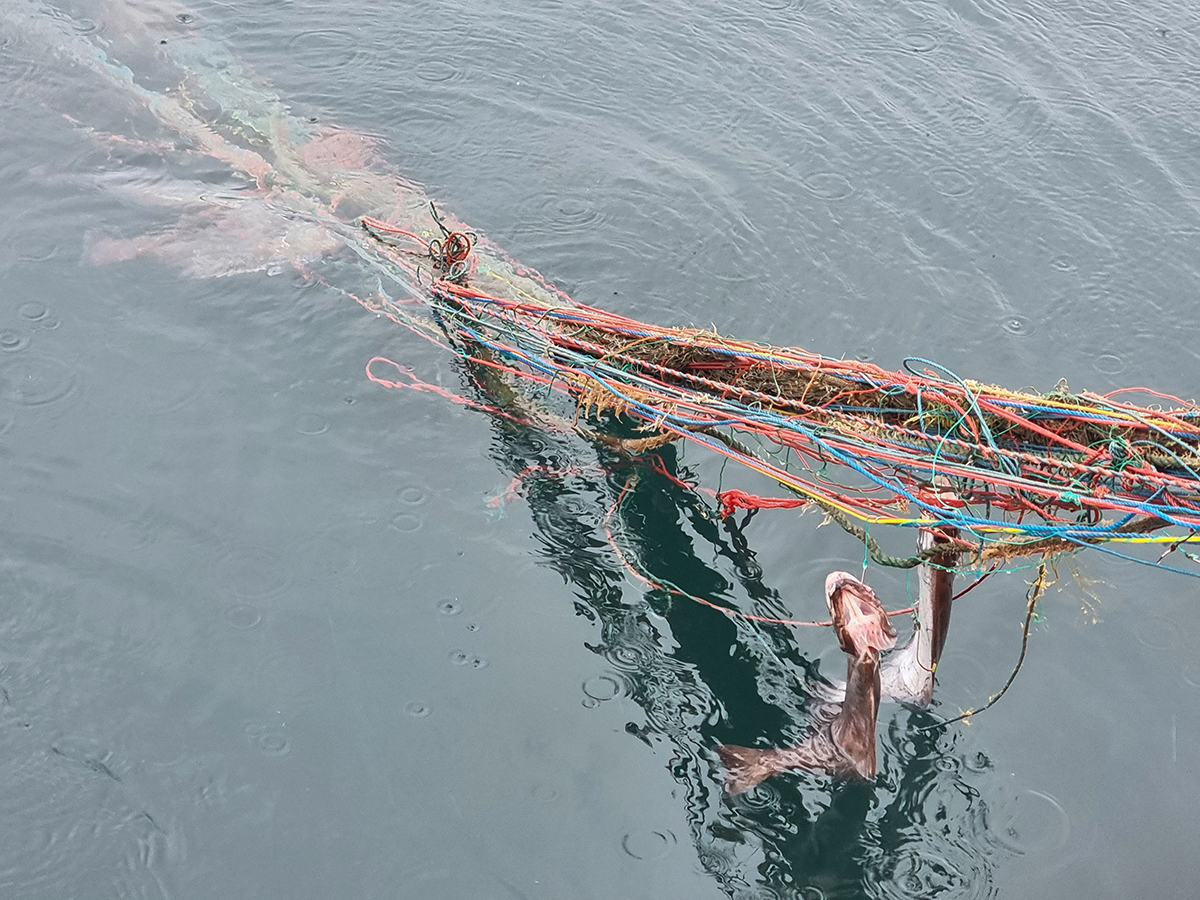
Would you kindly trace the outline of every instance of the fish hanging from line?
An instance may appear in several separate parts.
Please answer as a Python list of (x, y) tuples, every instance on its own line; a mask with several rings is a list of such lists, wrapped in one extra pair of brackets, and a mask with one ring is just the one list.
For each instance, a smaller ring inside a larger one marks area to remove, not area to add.
[(812, 699), (810, 731), (804, 741), (790, 747), (769, 749), (724, 745), (716, 747), (725, 769), (727, 794), (743, 793), (775, 774), (794, 769), (871, 780), (876, 776), (875, 727), (881, 698), (926, 708), (932, 701), (935, 671), (946, 641), (953, 600), (953, 569), (958, 557), (952, 542), (959, 535), (951, 530), (923, 529), (919, 534), (918, 551), (939, 549), (943, 551), (918, 568), (919, 590), (913, 632), (904, 645), (880, 657), (896, 643), (896, 633), (875, 593), (859, 579), (845, 572), (833, 572), (826, 579), (826, 598), (841, 648), (847, 656), (847, 679), (829, 684), (815, 683), (807, 687)]

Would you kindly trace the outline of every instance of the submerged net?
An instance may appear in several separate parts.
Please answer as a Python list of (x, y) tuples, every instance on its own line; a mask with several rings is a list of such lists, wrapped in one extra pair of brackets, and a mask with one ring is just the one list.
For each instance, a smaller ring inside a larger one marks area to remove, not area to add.
[[(1158, 563), (1177, 548), (1196, 562), (1186, 545), (1200, 529), (1200, 406), (1174, 397), (1134, 388), (1171, 404), (1164, 408), (1143, 407), (1118, 399), (1125, 391), (1102, 395), (1059, 388), (1046, 395), (1012, 391), (967, 380), (928, 359), (908, 358), (902, 371), (891, 372), (872, 364), (724, 337), (711, 331), (657, 326), (578, 304), (523, 271), (519, 282), (493, 271), (476, 272), (471, 254), (473, 236), (446, 229), (433, 241), (370, 219), (363, 222), (377, 238), (416, 242), (429, 269), (428, 300), (438, 327), (463, 355), (480, 364), (572, 397), (579, 417), (620, 417), (640, 423), (640, 435), (624, 442), (632, 451), (682, 438), (721, 453), (776, 480), (793, 497), (766, 499), (731, 490), (720, 495), (724, 511), (813, 503), (867, 542), (879, 562), (915, 566), (920, 558), (884, 558), (867, 532), (873, 526), (927, 527), (932, 523), (959, 528), (974, 563), (1028, 555), (1050, 556), (1091, 545), (1122, 556), (1115, 543), (1167, 543)], [(395, 251), (392, 256), (413, 267), (416, 252)]]

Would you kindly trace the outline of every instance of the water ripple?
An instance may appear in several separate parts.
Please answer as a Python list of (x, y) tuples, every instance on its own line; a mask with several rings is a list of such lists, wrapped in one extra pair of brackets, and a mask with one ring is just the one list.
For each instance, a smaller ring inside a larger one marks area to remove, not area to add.
[(30, 339), (29, 334), (9, 329), (0, 331), (0, 352), (16, 352), (24, 349), (28, 346)]
[(930, 181), (936, 191), (946, 196), (958, 198), (969, 194), (974, 188), (974, 183), (968, 174), (961, 170), (953, 167), (945, 166), (932, 170), (929, 174)]
[(78, 369), (69, 363), (53, 357), (31, 354), (22, 354), (0, 365), (0, 395), (11, 401), (23, 406), (36, 407), (55, 403), (64, 400), (75, 391), (79, 377)]
[[(109, 747), (95, 738), (67, 734), (52, 740), (42, 753), (26, 753), (5, 767), (4, 791), (0, 797), (0, 818), (23, 824), (0, 843), (0, 882), (7, 895), (61, 897), (78, 895), (80, 884), (95, 884), (99, 880), (122, 881), (130, 896), (153, 896), (161, 868), (170, 863), (173, 844), (151, 813), (137, 802), (125, 783), (126, 763)], [(143, 852), (150, 845), (157, 849), (154, 853)]]
[(424, 504), (427, 499), (427, 493), (422, 487), (411, 485), (406, 487), (400, 488), (397, 492), (397, 497), (401, 503), (411, 506), (419, 506)]
[(216, 564), (217, 578), (224, 588), (238, 597), (254, 599), (263, 599), (279, 594), (290, 585), (290, 577), (277, 554), (268, 548), (238, 547), (226, 553)]
[(583, 692), (592, 699), (601, 702), (613, 699), (623, 693), (623, 687), (616, 677), (608, 675), (600, 675), (587, 680), (583, 685)]
[(281, 726), (256, 723), (248, 723), (244, 729), (245, 736), (251, 747), (268, 757), (282, 757), (291, 752), (291, 739), (285, 728)]
[(24, 318), (30, 321), (36, 322), (46, 317), (49, 312), (48, 307), (44, 304), (37, 301), (28, 301), (20, 306), (18, 309), (19, 314)]
[(840, 173), (829, 171), (818, 171), (810, 174), (803, 179), (802, 183), (804, 187), (819, 198), (830, 201), (839, 201), (849, 198), (855, 191), (854, 186), (848, 178)]
[(903, 49), (916, 53), (929, 53), (937, 49), (941, 46), (942, 41), (939, 35), (933, 31), (920, 28), (913, 28), (902, 33), (899, 42)]
[(1007, 332), (1015, 336), (1026, 336), (1030, 334), (1032, 330), (1032, 326), (1027, 318), (1018, 314), (1007, 314), (1002, 318), (1001, 323), (1002, 328)]
[(287, 41), (288, 48), (302, 63), (306, 62), (312, 67), (328, 72), (338, 72), (346, 70), (358, 63), (363, 52), (363, 39), (348, 31), (329, 29), (318, 29), (299, 33)]
[(420, 719), (428, 717), (432, 713), (432, 709), (428, 704), (418, 701), (412, 701), (405, 706), (404, 710), (407, 716)]
[(391, 523), (391, 527), (395, 530), (402, 533), (414, 533), (422, 528), (423, 523), (420, 517), (409, 513), (399, 513), (392, 518)]
[(317, 436), (325, 433), (330, 429), (329, 421), (321, 415), (313, 413), (305, 413), (296, 418), (295, 423), (295, 430), (300, 434), (311, 436)]
[(1126, 365), (1123, 359), (1119, 356), (1113, 353), (1103, 353), (1094, 358), (1093, 367), (1102, 374), (1112, 376), (1118, 375), (1125, 371)]
[(672, 831), (648, 831), (635, 831), (625, 834), (621, 840), (621, 846), (625, 853), (636, 860), (660, 860), (669, 855), (679, 841)]
[(414, 69), (414, 73), (418, 79), (428, 83), (444, 83), (461, 77), (463, 71), (458, 67), (444, 60), (432, 60), (419, 65)]
[(921, 842), (916, 843), (887, 858), (883, 865), (869, 876), (868, 882), (873, 888), (868, 895), (888, 900), (925, 900), (936, 897), (983, 898), (992, 894), (988, 869), (967, 850), (942, 846), (934, 849)]
[(1025, 857), (1027, 861), (1034, 861), (1045, 864), (1057, 857), (1065, 847), (1070, 835), (1070, 817), (1062, 805), (1050, 793), (1027, 789), (1018, 794), (993, 837), (996, 843), (1012, 852)]
[(225, 615), (226, 621), (233, 627), (240, 630), (250, 630), (262, 622), (262, 615), (254, 606), (244, 603), (237, 603), (226, 608)]
[(16, 259), (22, 262), (33, 263), (45, 262), (57, 256), (60, 249), (60, 245), (56, 236), (41, 233), (36, 230), (27, 230), (18, 234), (12, 241), (12, 251)]

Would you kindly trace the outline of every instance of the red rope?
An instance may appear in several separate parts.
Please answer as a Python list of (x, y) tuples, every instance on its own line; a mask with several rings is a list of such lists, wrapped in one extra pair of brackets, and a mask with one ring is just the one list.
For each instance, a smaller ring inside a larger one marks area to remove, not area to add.
[(809, 501), (802, 498), (765, 498), (760, 496), (749, 494), (740, 490), (732, 489), (720, 492), (717, 496), (720, 506), (720, 514), (722, 518), (727, 518), (739, 509), (754, 510), (766, 508), (774, 509), (781, 508), (796, 508), (805, 506)]
[[(1111, 461), (1112, 452), (1106, 442), (1087, 446), (1067, 436), (1078, 423), (1109, 423), (1109, 409), (1135, 434), (1163, 430), (1192, 439), (1196, 426), (1173, 411), (1145, 409), (1112, 398), (1124, 392), (1143, 392), (1189, 406), (1181, 399), (1141, 388), (1080, 397), (1100, 402), (1098, 410), (1062, 405), (1062, 425), (1052, 416), (1025, 415), (1009, 406), (1006, 394), (989, 395), (987, 389), (949, 382), (938, 375), (890, 372), (872, 364), (830, 359), (798, 349), (770, 348), (773, 359), (762, 362), (763, 347), (695, 329), (660, 328), (586, 305), (553, 308), (527, 300), (491, 296), (465, 284), (473, 266), (473, 234), (448, 229), (434, 213), (444, 240), (428, 242), (413, 233), (365, 216), (362, 223), (374, 232), (403, 236), (416, 242), (435, 260), (432, 293), (513, 330), (542, 334), (554, 345), (594, 354), (600, 359), (633, 367), (651, 379), (670, 376), (659, 391), (642, 382), (637, 395), (640, 405), (673, 409), (702, 422), (714, 415), (699, 396), (688, 397), (687, 390), (738, 395), (750, 401), (777, 403), (790, 415), (830, 417), (832, 426), (822, 439), (877, 471), (890, 471), (925, 501), (927, 488), (905, 470), (915, 457), (909, 438), (928, 439), (928, 435), (901, 422), (894, 439), (855, 427), (859, 415), (828, 407), (882, 391), (920, 396), (958, 417), (955, 429), (970, 440), (940, 435), (946, 446), (968, 452), (966, 463), (935, 458), (938, 473), (970, 480), (964, 497), (941, 500), (937, 505), (960, 507), (967, 502), (1010, 512), (1031, 511), (1047, 522), (1069, 524), (1081, 511), (1128, 510), (1130, 503), (1156, 490), (1180, 521), (1200, 521), (1195, 502), (1165, 492), (1173, 488), (1195, 491), (1194, 479), (1161, 471), (1135, 457), (1122, 466), (1094, 464)], [(716, 382), (699, 373), (757, 368), (845, 377), (851, 384), (821, 403), (807, 404), (804, 397), (781, 400), (726, 381)], [(649, 340), (709, 347), (729, 356), (726, 360), (696, 361), (677, 371), (581, 339), (587, 326), (636, 343)], [(576, 374), (570, 365), (494, 338), (496, 350), (509, 364), (488, 358), (474, 361), (569, 394), (578, 394), (578, 382), (559, 376)], [(1055, 446), (1080, 454), (1083, 461), (1036, 455), (1017, 443), (1002, 450), (980, 444), (979, 414), (996, 417)], [(816, 475), (817, 483), (798, 482), (816, 495), (868, 516), (897, 503), (896, 499), (863, 497), (883, 487), (842, 487)], [(803, 438), (786, 433), (776, 425), (724, 411), (720, 420), (801, 454), (813, 455)], [(756, 497), (738, 490), (720, 494), (722, 517), (741, 509), (802, 507), (807, 500)], [(781, 479), (797, 479), (773, 464), (709, 444), (716, 451)], [(441, 394), (461, 404), (470, 402), (412, 378), (412, 374), (396, 366), (412, 383), (373, 378), (378, 383)], [(531, 278), (570, 301), (531, 270), (514, 268), (518, 275)], [(969, 452), (994, 462), (990, 469), (973, 465)], [(853, 442), (843, 440), (837, 430), (844, 424), (853, 431)], [(401, 252), (397, 261), (411, 268), (414, 263)], [(612, 387), (604, 377), (592, 374), (600, 387)], [(685, 385), (681, 390), (671, 387), (675, 378)], [(679, 436), (697, 437), (691, 428)]]

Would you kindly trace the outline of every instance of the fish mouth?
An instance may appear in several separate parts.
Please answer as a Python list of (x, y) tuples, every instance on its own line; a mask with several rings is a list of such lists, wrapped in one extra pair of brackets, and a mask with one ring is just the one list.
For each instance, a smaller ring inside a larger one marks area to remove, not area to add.
[(826, 579), (825, 589), (827, 597), (831, 598), (839, 591), (848, 586), (854, 586), (870, 590), (862, 581), (849, 573), (845, 572), (832, 572)]

